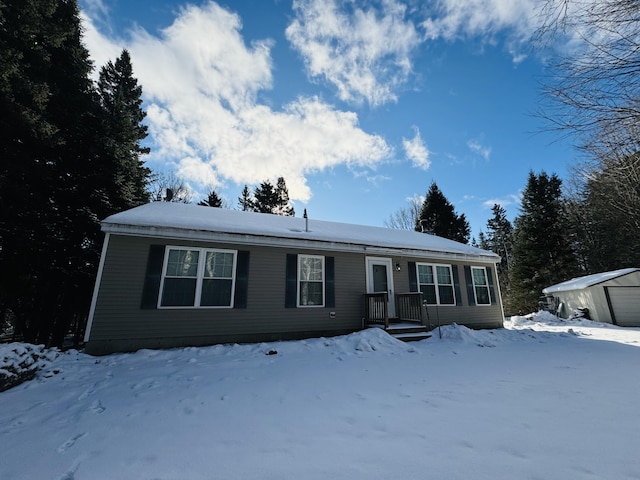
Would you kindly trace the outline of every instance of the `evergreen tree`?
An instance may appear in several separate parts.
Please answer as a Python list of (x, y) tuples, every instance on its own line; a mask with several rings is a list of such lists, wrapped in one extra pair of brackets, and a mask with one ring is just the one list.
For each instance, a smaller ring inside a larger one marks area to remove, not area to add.
[(104, 117), (104, 138), (102, 144), (106, 148), (105, 159), (112, 156), (111, 174), (114, 178), (110, 185), (116, 190), (107, 196), (113, 201), (112, 207), (114, 211), (124, 210), (149, 202), (147, 187), (149, 182), (150, 170), (144, 166), (141, 156), (149, 153), (149, 147), (141, 147), (141, 143), (147, 136), (147, 126), (141, 123), (147, 114), (142, 108), (142, 90), (133, 74), (130, 56), (128, 50), (124, 50), (114, 64), (110, 61), (100, 71), (98, 86)]
[(17, 331), (28, 342), (60, 345), (72, 321), (80, 325), (88, 313), (102, 239), (98, 221), (117, 209), (119, 190), (113, 185), (116, 157), (106, 143), (115, 141), (115, 127), (107, 131), (108, 117), (90, 75), (92, 67), (88, 52), (82, 42), (79, 11), (75, 0), (11, 0), (0, 3), (0, 159), (0, 270), (2, 277), (0, 288), (0, 316), (13, 319)]
[(252, 204), (253, 200), (250, 193), (248, 186), (245, 184), (240, 196), (238, 199), (238, 205), (241, 211), (248, 211), (252, 210)]
[(222, 199), (218, 196), (214, 189), (212, 189), (208, 195), (206, 200), (203, 200), (198, 203), (198, 205), (202, 206), (206, 206), (220, 208), (224, 205), (223, 204)]
[(481, 231), (480, 230), (477, 241), (474, 236), (472, 239), (471, 245), (477, 248), (480, 248), (486, 250), (490, 250), (488, 242), (485, 233)]
[(470, 226), (464, 214), (458, 215), (455, 211), (453, 206), (446, 198), (435, 183), (436, 182), (432, 182), (424, 201), (415, 225), (416, 231), (421, 231), (467, 244), (470, 237)]
[(506, 216), (506, 210), (498, 204), (494, 204), (492, 211), (494, 215), (487, 223), (487, 234), (485, 244), (482, 248), (492, 251), (501, 257), (501, 262), (497, 265), (498, 279), (503, 299), (503, 303), (505, 310), (510, 311), (510, 294), (509, 271), (513, 254), (513, 228), (511, 223)]
[(621, 157), (613, 156), (601, 159), (597, 165), (583, 167), (577, 171), (576, 178), (583, 180), (578, 184), (578, 192), (565, 201), (565, 207), (569, 213), (569, 229), (572, 234), (572, 242), (581, 265), (586, 273), (595, 273), (636, 266), (640, 257), (640, 177), (640, 154), (635, 153)]
[(509, 270), (510, 274), (511, 297), (513, 310), (525, 313), (535, 311), (543, 288), (571, 278), (576, 273), (576, 263), (565, 228), (565, 218), (561, 198), (561, 181), (555, 174), (548, 176), (544, 171), (538, 175), (530, 172), (522, 200), (521, 213), (515, 220), (512, 264)]
[(295, 212), (293, 207), (290, 201), (287, 187), (285, 181), (283, 177), (279, 177), (275, 188), (275, 192), (277, 196), (277, 203), (273, 209), (272, 208), (272, 213), (283, 216), (295, 216)]
[(249, 208), (253, 211), (261, 213), (272, 213), (273, 208), (277, 205), (278, 199), (277, 193), (273, 185), (268, 181), (264, 181), (259, 186), (255, 187), (252, 200)]
[(268, 181), (264, 181), (257, 187), (254, 190), (253, 198), (250, 204), (250, 209), (256, 212), (289, 216), (293, 216), (295, 213), (293, 208), (290, 204), (287, 188), (283, 177), (279, 177), (275, 187)]

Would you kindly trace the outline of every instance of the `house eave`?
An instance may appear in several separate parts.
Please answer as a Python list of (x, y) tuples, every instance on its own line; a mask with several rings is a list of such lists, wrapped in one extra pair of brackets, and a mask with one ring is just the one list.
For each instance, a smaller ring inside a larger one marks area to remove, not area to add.
[(102, 222), (102, 230), (106, 233), (132, 236), (151, 237), (178, 240), (193, 240), (234, 244), (252, 246), (264, 246), (338, 252), (346, 252), (435, 259), (454, 259), (463, 261), (495, 264), (500, 262), (500, 257), (494, 254), (482, 255), (475, 255), (457, 252), (399, 247), (379, 246), (371, 244), (344, 242), (338, 242), (314, 239), (306, 239), (277, 236), (235, 233), (166, 227), (143, 226)]

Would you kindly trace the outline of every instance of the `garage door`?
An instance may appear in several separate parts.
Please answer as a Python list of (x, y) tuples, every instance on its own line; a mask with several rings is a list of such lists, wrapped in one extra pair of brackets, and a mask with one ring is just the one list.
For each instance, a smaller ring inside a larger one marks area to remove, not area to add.
[(616, 323), (621, 326), (640, 326), (640, 287), (607, 287), (610, 304), (614, 314)]

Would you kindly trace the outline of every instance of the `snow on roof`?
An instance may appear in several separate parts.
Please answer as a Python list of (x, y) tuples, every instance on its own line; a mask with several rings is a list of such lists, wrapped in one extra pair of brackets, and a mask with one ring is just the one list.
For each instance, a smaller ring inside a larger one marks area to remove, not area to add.
[(246, 244), (246, 236), (253, 238), (260, 237), (261, 241), (272, 240), (270, 244), (289, 241), (306, 243), (310, 241), (355, 246), (436, 252), (474, 257), (481, 261), (498, 262), (500, 257), (492, 252), (432, 235), (411, 231), (324, 221), (308, 218), (308, 232), (305, 218), (273, 215), (186, 204), (163, 202), (153, 202), (108, 217), (102, 223), (102, 227), (105, 232), (171, 237), (181, 230), (183, 237), (186, 230), (200, 239), (217, 239), (221, 235), (230, 235), (240, 239), (243, 235)]
[(576, 290), (587, 288), (612, 279), (632, 273), (636, 271), (640, 271), (640, 268), (627, 268), (618, 270), (600, 273), (576, 278), (542, 289), (545, 294), (563, 291)]

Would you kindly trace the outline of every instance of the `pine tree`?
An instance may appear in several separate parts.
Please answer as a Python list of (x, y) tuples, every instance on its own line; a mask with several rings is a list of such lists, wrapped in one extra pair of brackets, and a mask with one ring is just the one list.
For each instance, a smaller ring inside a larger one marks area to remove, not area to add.
[(492, 211), (494, 215), (487, 223), (487, 234), (485, 244), (482, 248), (492, 251), (501, 257), (501, 261), (497, 266), (498, 278), (503, 300), (503, 305), (506, 310), (510, 310), (510, 294), (509, 269), (512, 261), (513, 251), (513, 228), (511, 223), (506, 216), (506, 211), (500, 204), (494, 204)]
[(101, 247), (100, 219), (111, 210), (113, 188), (108, 184), (112, 178), (102, 142), (106, 135), (100, 101), (90, 76), (92, 66), (88, 52), (82, 43), (79, 11), (75, 0), (10, 0), (2, 2), (0, 9), (0, 155), (0, 267), (3, 279), (0, 289), (0, 315), (14, 319), (16, 330), (29, 342), (60, 345), (71, 321), (86, 318)]
[(293, 207), (290, 201), (287, 187), (285, 181), (283, 177), (279, 177), (276, 184), (275, 191), (277, 198), (277, 205), (272, 209), (272, 213), (279, 215), (286, 216), (295, 216), (295, 212)]
[(106, 148), (105, 159), (112, 157), (111, 173), (113, 177), (111, 185), (116, 190), (108, 195), (112, 202), (112, 210), (117, 211), (128, 209), (149, 202), (147, 187), (149, 182), (150, 170), (144, 166), (141, 156), (149, 153), (149, 147), (141, 147), (141, 143), (147, 136), (147, 126), (142, 124), (147, 113), (142, 109), (142, 88), (134, 77), (130, 56), (128, 50), (124, 50), (114, 64), (110, 60), (100, 71), (98, 86), (104, 121), (104, 138), (102, 144)]
[(464, 214), (457, 215), (452, 204), (446, 198), (437, 186), (435, 182), (432, 182), (424, 201), (418, 218), (415, 227), (416, 231), (421, 231), (467, 244), (470, 237), (470, 226)]
[(260, 213), (272, 213), (272, 210), (277, 203), (278, 199), (274, 186), (268, 181), (264, 181), (258, 186), (254, 188), (253, 197), (250, 206), (250, 210)]
[(275, 187), (268, 181), (262, 182), (259, 186), (254, 189), (253, 199), (250, 202), (249, 208), (255, 212), (291, 216), (295, 214), (293, 207), (291, 206), (285, 181), (283, 177), (279, 177)]
[(576, 262), (566, 233), (564, 215), (561, 198), (561, 180), (554, 174), (550, 176), (543, 172), (537, 175), (530, 171), (525, 190), (522, 197), (521, 213), (515, 220), (512, 264), (509, 270), (510, 274), (511, 297), (514, 310), (524, 313), (535, 311), (543, 288), (568, 279), (576, 274)]
[(240, 196), (238, 199), (238, 205), (241, 211), (248, 211), (252, 210), (252, 200), (250, 192), (248, 186), (245, 184)]
[(212, 189), (208, 195), (206, 199), (199, 202), (198, 205), (202, 206), (206, 206), (220, 208), (224, 205), (223, 204), (222, 199), (218, 196), (214, 189)]

